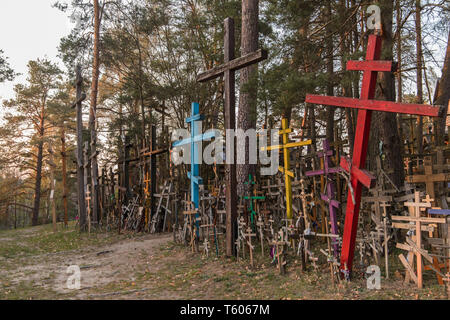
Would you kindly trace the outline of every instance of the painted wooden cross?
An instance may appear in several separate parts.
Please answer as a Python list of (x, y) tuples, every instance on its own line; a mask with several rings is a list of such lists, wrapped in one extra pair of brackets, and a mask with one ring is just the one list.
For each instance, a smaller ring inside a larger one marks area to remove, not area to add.
[[(423, 285), (422, 275), (423, 265), (422, 257), (423, 257), (433, 264), (433, 260), (426, 250), (422, 249), (422, 239), (421, 232), (429, 230), (423, 224), (445, 223), (447, 221), (443, 218), (437, 218), (421, 217), (421, 208), (430, 208), (431, 204), (428, 202), (421, 202), (419, 191), (414, 193), (414, 202), (407, 202), (403, 204), (409, 208), (410, 208), (410, 216), (393, 216), (391, 217), (393, 221), (406, 221), (415, 223), (415, 234), (412, 238), (412, 240), (408, 237), (406, 238), (407, 244), (397, 244), (397, 248), (409, 251), (408, 254), (408, 259), (404, 259), (403, 254), (399, 255), (400, 260), (407, 270), (408, 271), (405, 278), (405, 282), (409, 282), (411, 278), (421, 289)], [(416, 256), (416, 273), (414, 273), (413, 266), (413, 261), (414, 253)], [(411, 228), (410, 224), (408, 227)], [(440, 272), (435, 270), (433, 271)], [(393, 224), (394, 228), (395, 224)]]
[[(324, 139), (323, 142), (323, 151), (318, 152), (318, 156), (324, 159), (323, 164), (323, 169), (314, 171), (309, 171), (304, 174), (309, 177), (318, 175), (323, 176), (327, 179), (326, 188), (327, 189), (326, 194), (321, 194), (321, 199), (328, 203), (331, 227), (332, 234), (337, 235), (338, 231), (337, 219), (336, 214), (339, 207), (339, 202), (335, 198), (335, 185), (333, 179), (331, 178), (334, 174), (338, 173), (343, 170), (339, 167), (335, 168), (331, 168), (331, 159), (333, 156), (333, 152), (330, 147), (328, 140)], [(332, 238), (334, 256), (338, 257), (339, 252), (338, 243), (336, 238)]]
[[(222, 76), (224, 77), (225, 97), (225, 102), (224, 106), (225, 112), (225, 130), (235, 129), (235, 72), (243, 68), (267, 59), (267, 52), (261, 49), (241, 57), (235, 59), (235, 39), (234, 20), (231, 18), (226, 18), (224, 22), (224, 63), (198, 75), (197, 82), (205, 82)], [(237, 217), (236, 163), (234, 163), (235, 155), (235, 144), (228, 140), (227, 136), (227, 156), (233, 160), (226, 164), (226, 253), (228, 257), (236, 254), (235, 242), (237, 238), (236, 228)]]
[[(199, 176), (200, 172), (200, 159), (199, 155), (202, 150), (199, 144), (201, 141), (210, 140), (215, 137), (215, 132), (211, 131), (203, 135), (201, 131), (201, 126), (199, 126), (199, 122), (204, 119), (204, 116), (199, 113), (199, 103), (192, 103), (191, 116), (184, 121), (191, 125), (191, 137), (183, 140), (174, 142), (172, 145), (173, 148), (186, 145), (190, 145), (190, 154), (191, 170), (188, 174), (188, 178), (190, 179), (191, 201), (194, 205), (194, 209), (199, 209), (199, 185), (203, 184), (202, 178)], [(196, 216), (196, 220), (199, 216), (197, 211)], [(197, 233), (199, 228), (197, 224)]]
[(369, 138), (372, 111), (378, 111), (418, 115), (436, 117), (442, 115), (443, 109), (427, 105), (409, 104), (404, 104), (387, 101), (380, 101), (374, 100), (378, 72), (392, 72), (395, 68), (395, 64), (390, 61), (379, 61), (381, 55), (382, 43), (382, 38), (378, 35), (370, 35), (367, 46), (366, 61), (347, 61), (347, 70), (355, 70), (364, 71), (362, 82), (361, 97), (360, 99), (314, 95), (306, 95), (306, 103), (359, 109), (358, 113), (356, 131), (353, 152), (353, 157), (351, 161), (341, 158), (341, 166), (350, 173), (351, 179), (351, 184), (354, 194), (354, 201), (350, 190), (349, 189), (348, 196), (341, 254), (341, 270), (346, 270), (351, 271), (358, 223), (358, 219), (362, 190), (362, 186), (371, 187), (374, 181), (374, 177), (364, 170)]
[[(433, 174), (433, 167), (431, 157), (426, 157), (424, 162), (424, 166), (425, 174), (423, 175), (414, 175), (406, 177), (406, 181), (410, 183), (425, 183), (426, 187), (426, 192), (431, 198), (436, 199), (435, 189), (434, 182), (444, 182), (450, 180), (450, 174), (441, 173)], [(436, 205), (436, 200), (435, 203)]]
[[(382, 220), (381, 215), (382, 217), (381, 208), (384, 206), (382, 205), (392, 201), (394, 197), (387, 195), (381, 190), (381, 186), (378, 186), (377, 188), (369, 190), (371, 194), (371, 196), (364, 197), (362, 198), (363, 202), (369, 203), (373, 203), (373, 208), (375, 212), (375, 217), (372, 217), (372, 220), (376, 223), (377, 227), (379, 227), (381, 223)], [(390, 205), (385, 205), (388, 206)]]
[(313, 140), (309, 140), (297, 142), (289, 142), (289, 134), (293, 131), (288, 125), (288, 121), (285, 117), (282, 120), (282, 130), (278, 130), (278, 134), (283, 136), (283, 143), (280, 145), (265, 147), (262, 148), (263, 151), (270, 151), (272, 150), (283, 149), (284, 167), (279, 167), (279, 171), (283, 173), (285, 177), (286, 208), (287, 219), (293, 219), (292, 206), (292, 186), (291, 179), (294, 178), (294, 173), (290, 169), (290, 149), (301, 146), (310, 145)]
[[(251, 225), (253, 228), (254, 224), (254, 218), (256, 214), (256, 210), (255, 212), (256, 206), (256, 200), (265, 200), (265, 196), (257, 196), (257, 192), (258, 191), (254, 190), (254, 195), (252, 196), (245, 196), (244, 199), (246, 200), (250, 200), (250, 212), (251, 214), (250, 219)], [(256, 182), (255, 182), (254, 178), (250, 173), (249, 177), (249, 181), (244, 184), (250, 184), (254, 186)], [(255, 208), (253, 205), (254, 201), (255, 203)]]
[[(450, 258), (450, 209), (432, 209), (434, 208), (428, 210), (428, 214), (433, 216), (438, 215), (445, 216), (446, 222), (442, 227), (442, 231), (444, 252), (447, 251), (446, 257), (446, 260)], [(434, 256), (433, 259), (433, 267), (440, 271), (441, 268), (445, 269), (447, 266), (447, 270), (450, 270), (450, 260), (445, 261), (445, 259), (443, 264), (439, 264), (438, 258)], [(445, 280), (441, 275), (437, 274), (438, 284), (443, 285)], [(425, 266), (424, 269), (427, 270), (432, 270), (431, 266)]]

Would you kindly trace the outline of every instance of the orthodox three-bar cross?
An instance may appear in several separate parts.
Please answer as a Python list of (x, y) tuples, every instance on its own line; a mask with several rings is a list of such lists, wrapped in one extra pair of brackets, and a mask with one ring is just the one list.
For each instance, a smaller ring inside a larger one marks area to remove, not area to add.
[[(331, 167), (332, 164), (331, 159), (333, 156), (333, 151), (330, 147), (328, 140), (324, 139), (323, 142), (323, 151), (318, 152), (318, 157), (324, 159), (323, 164), (323, 169), (314, 171), (309, 171), (305, 173), (307, 177), (320, 175), (325, 177), (327, 181), (326, 184), (326, 194), (321, 194), (321, 199), (328, 203), (332, 234), (337, 235), (338, 233), (338, 229), (336, 213), (339, 206), (339, 202), (335, 198), (335, 187), (334, 182), (331, 177), (334, 174), (338, 173), (342, 170), (340, 167), (334, 168)], [(337, 259), (339, 251), (337, 240), (336, 238), (332, 238), (334, 255)]]
[[(231, 18), (226, 18), (224, 22), (225, 29), (224, 42), (224, 63), (198, 75), (197, 82), (205, 82), (222, 76), (224, 77), (225, 97), (225, 102), (224, 106), (225, 112), (225, 130), (235, 129), (235, 71), (267, 59), (267, 52), (264, 50), (259, 50), (235, 59), (235, 41), (234, 20)], [(234, 164), (235, 154), (235, 144), (230, 142), (228, 136), (226, 145), (227, 151), (227, 159), (232, 159), (232, 161), (227, 161), (226, 168), (226, 252), (227, 256), (236, 255), (235, 242), (237, 238), (237, 201), (236, 178), (236, 165)]]
[(306, 103), (359, 109), (355, 136), (353, 157), (351, 161), (341, 158), (341, 167), (350, 173), (351, 179), (351, 184), (354, 194), (354, 201), (350, 190), (349, 189), (348, 196), (341, 254), (341, 269), (351, 271), (356, 237), (362, 189), (362, 186), (370, 187), (374, 181), (374, 177), (364, 170), (365, 163), (368, 145), (372, 111), (379, 111), (437, 117), (440, 115), (442, 109), (427, 105), (409, 104), (404, 104), (387, 101), (378, 101), (374, 100), (378, 72), (393, 72), (396, 66), (390, 61), (379, 61), (381, 55), (382, 43), (381, 37), (377, 35), (370, 35), (367, 47), (366, 61), (347, 61), (347, 70), (358, 70), (364, 72), (360, 99), (312, 95), (306, 95)]
[[(283, 136), (283, 142), (281, 145), (271, 146), (266, 148), (262, 148), (263, 151), (267, 150), (268, 151), (280, 149), (283, 149), (284, 167), (279, 166), (279, 170), (283, 173), (285, 177), (286, 208), (287, 219), (293, 219), (292, 208), (292, 190), (291, 179), (294, 178), (294, 173), (290, 169), (290, 148), (308, 145), (312, 144), (312, 140), (309, 140), (297, 142), (289, 142), (289, 134), (293, 131), (288, 125), (288, 121), (285, 117), (282, 120), (282, 130), (278, 130), (278, 134)], [(305, 216), (306, 219), (306, 212), (304, 212)]]
[[(195, 209), (199, 209), (199, 185), (204, 183), (199, 175), (200, 173), (200, 158), (199, 156), (202, 149), (199, 143), (205, 140), (210, 140), (215, 137), (215, 132), (211, 131), (202, 135), (201, 126), (199, 126), (199, 122), (204, 119), (204, 116), (199, 113), (199, 103), (192, 103), (191, 116), (184, 121), (191, 125), (191, 137), (183, 140), (174, 142), (172, 146), (174, 148), (190, 144), (190, 154), (191, 170), (188, 174), (188, 178), (190, 179), (191, 201), (194, 205)], [(197, 219), (199, 215), (197, 210), (196, 217), (196, 223), (198, 223)], [(197, 225), (197, 233), (199, 229)]]

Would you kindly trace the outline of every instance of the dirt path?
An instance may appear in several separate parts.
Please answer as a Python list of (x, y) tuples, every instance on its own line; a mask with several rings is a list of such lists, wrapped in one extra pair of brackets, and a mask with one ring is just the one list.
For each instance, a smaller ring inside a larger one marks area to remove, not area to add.
[(67, 287), (67, 281), (69, 274), (65, 272), (69, 266), (76, 265), (80, 267), (81, 277), (80, 281), (81, 287), (80, 293), (76, 296), (80, 298), (85, 298), (84, 290), (104, 287), (111, 283), (119, 281), (123, 281), (136, 282), (135, 274), (145, 266), (149, 270), (153, 272), (158, 272), (158, 264), (152, 262), (151, 257), (161, 246), (166, 244), (172, 239), (172, 235), (160, 235), (158, 236), (147, 236), (139, 239), (125, 240), (115, 244), (96, 248), (72, 255), (64, 255), (61, 259), (61, 264), (43, 265), (37, 266), (44, 269), (51, 267), (56, 274), (54, 285), (54, 291), (62, 294), (72, 292)]
[[(444, 288), (434, 285), (435, 279), (429, 278), (426, 288), (419, 290), (412, 285), (408, 286), (403, 285), (403, 279), (399, 272), (395, 272), (389, 280), (382, 279), (382, 290), (367, 290), (365, 278), (355, 278), (351, 283), (335, 286), (331, 284), (327, 265), (316, 271), (301, 272), (298, 263), (295, 259), (288, 261), (288, 271), (286, 275), (279, 275), (275, 266), (271, 264), (267, 256), (255, 255), (255, 267), (250, 268), (246, 260), (228, 259), (222, 256), (216, 257), (213, 251), (208, 257), (200, 253), (192, 253), (189, 248), (173, 243), (171, 234), (159, 235), (126, 234), (120, 236), (116, 233), (80, 234), (75, 230), (62, 230), (55, 234), (49, 226), (0, 233), (0, 299), (446, 299)], [(80, 268), (80, 289), (76, 290), (67, 288), (67, 281), (71, 273), (67, 273), (67, 268), (74, 265)]]
[[(13, 237), (2, 237), (2, 244), (11, 245), (11, 252), (14, 248), (13, 244), (19, 248), (12, 257), (7, 255), (0, 256), (0, 297), (7, 297), (10, 293), (12, 298), (22, 298), (32, 291), (43, 293), (43, 298), (52, 297), (88, 298), (86, 292), (105, 287), (112, 283), (121, 282), (129, 282), (134, 283), (136, 279), (136, 274), (144, 268), (151, 272), (158, 272), (158, 264), (152, 262), (152, 256), (159, 251), (160, 247), (167, 244), (172, 238), (172, 234), (158, 235), (147, 235), (124, 239), (117, 242), (100, 245), (96, 245), (95, 240), (91, 238), (92, 245), (79, 249), (31, 254), (24, 254), (33, 244), (36, 237), (44, 237), (48, 234), (39, 229), (32, 232), (28, 229), (22, 229)], [(74, 271), (68, 271), (68, 266), (77, 266), (80, 270), (80, 290), (67, 289), (67, 281)], [(67, 233), (74, 232), (74, 229), (60, 232)], [(31, 238), (29, 242), (25, 241), (26, 238)], [(34, 299), (34, 294), (29, 297)]]

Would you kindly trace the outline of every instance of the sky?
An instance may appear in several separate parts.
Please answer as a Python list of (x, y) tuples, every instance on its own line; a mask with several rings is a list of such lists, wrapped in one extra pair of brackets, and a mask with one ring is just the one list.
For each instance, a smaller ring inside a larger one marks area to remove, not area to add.
[[(25, 83), (27, 71), (27, 63), (31, 60), (46, 57), (62, 66), (62, 62), (57, 57), (57, 48), (61, 38), (69, 34), (74, 25), (67, 13), (62, 12), (51, 6), (57, 0), (0, 0), (0, 47), (3, 51), (13, 69), (22, 75), (15, 78), (14, 82), (8, 82), (0, 83), (0, 104), (3, 99), (9, 99), (14, 97), (13, 84)], [(438, 49), (437, 57), (439, 61), (443, 60), (443, 51)], [(442, 64), (434, 70), (440, 77), (440, 70)], [(409, 92), (409, 86), (405, 85), (405, 92)], [(434, 83), (431, 84), (434, 89)]]
[(28, 61), (47, 56), (51, 61), (58, 62), (62, 68), (62, 62), (57, 56), (58, 53), (57, 48), (61, 38), (69, 34), (72, 27), (68, 14), (62, 12), (51, 6), (57, 0), (0, 0), (0, 49), (2, 49), (12, 68), (17, 72), (23, 74), (11, 82), (0, 83), (0, 100), (13, 98), (14, 94), (13, 88), (15, 83), (22, 83), (26, 80), (27, 66)]

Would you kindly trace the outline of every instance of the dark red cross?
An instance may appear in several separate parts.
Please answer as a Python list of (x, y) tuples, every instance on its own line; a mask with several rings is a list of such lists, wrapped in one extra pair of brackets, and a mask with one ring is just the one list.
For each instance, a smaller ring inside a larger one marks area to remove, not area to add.
[(354, 203), (350, 189), (348, 195), (341, 256), (341, 270), (346, 270), (351, 271), (356, 237), (361, 196), (362, 190), (362, 186), (370, 187), (374, 182), (374, 177), (364, 170), (365, 163), (368, 145), (372, 111), (379, 111), (436, 117), (440, 115), (442, 109), (427, 105), (409, 104), (403, 104), (387, 101), (378, 101), (374, 100), (378, 72), (392, 72), (395, 67), (391, 61), (379, 61), (381, 53), (382, 43), (381, 37), (377, 35), (370, 35), (367, 48), (366, 61), (348, 61), (347, 66), (347, 70), (355, 70), (364, 71), (363, 76), (361, 94), (361, 99), (356, 99), (352, 98), (311, 95), (306, 95), (306, 103), (352, 108), (359, 109), (358, 114), (352, 161), (344, 158), (341, 159), (341, 167), (348, 172), (350, 172), (352, 189), (354, 194)]

